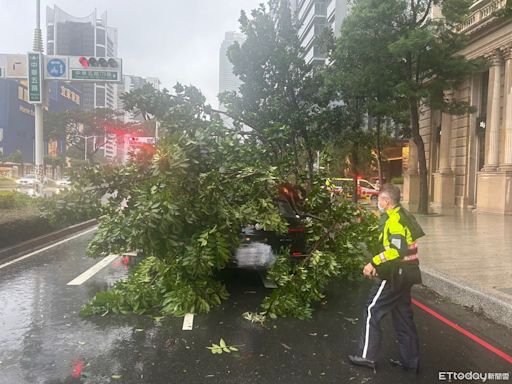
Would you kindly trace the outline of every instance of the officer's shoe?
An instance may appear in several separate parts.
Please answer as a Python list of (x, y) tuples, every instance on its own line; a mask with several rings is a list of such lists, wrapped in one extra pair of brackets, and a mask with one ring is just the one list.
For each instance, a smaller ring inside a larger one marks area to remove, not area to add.
[(392, 367), (400, 368), (408, 372), (413, 372), (417, 374), (419, 373), (419, 365), (416, 367), (408, 367), (404, 365), (403, 364), (400, 360), (390, 359), (389, 361)]
[(348, 358), (351, 363), (355, 365), (368, 367), (374, 369), (376, 368), (376, 362), (371, 360), (366, 359), (362, 357), (354, 355), (348, 355)]

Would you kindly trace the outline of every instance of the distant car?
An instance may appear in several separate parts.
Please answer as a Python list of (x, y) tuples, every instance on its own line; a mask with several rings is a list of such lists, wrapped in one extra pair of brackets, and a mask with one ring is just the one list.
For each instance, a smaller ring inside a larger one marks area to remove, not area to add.
[[(354, 189), (353, 178), (332, 178), (328, 180), (328, 189), (331, 193), (338, 194), (342, 194), (349, 198), (351, 197)], [(379, 188), (373, 184), (366, 180), (358, 178), (357, 180), (358, 184), (357, 190), (358, 192), (358, 197), (364, 199), (369, 199), (373, 201), (376, 201), (379, 194)]]
[(63, 188), (68, 187), (71, 185), (71, 181), (69, 176), (65, 176), (55, 182), (57, 186), (57, 187), (61, 187)]
[(37, 176), (34, 174), (29, 174), (15, 181), (15, 183), (19, 186), (34, 186), (37, 182)]
[(379, 193), (379, 188), (375, 185), (366, 180), (362, 179), (358, 181), (359, 183), (360, 196), (364, 198), (364, 197), (368, 197), (373, 201), (377, 201), (377, 200)]

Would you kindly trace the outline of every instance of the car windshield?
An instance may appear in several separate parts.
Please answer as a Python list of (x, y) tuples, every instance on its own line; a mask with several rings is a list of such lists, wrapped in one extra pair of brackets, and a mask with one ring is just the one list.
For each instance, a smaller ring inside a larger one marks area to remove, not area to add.
[(376, 189), (375, 187), (368, 182), (363, 180), (361, 180), (360, 183), (361, 186), (366, 188), (375, 189)]

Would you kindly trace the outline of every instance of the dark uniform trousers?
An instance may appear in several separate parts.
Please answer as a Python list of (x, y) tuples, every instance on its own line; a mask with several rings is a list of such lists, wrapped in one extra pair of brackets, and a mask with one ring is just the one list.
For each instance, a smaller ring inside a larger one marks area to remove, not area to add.
[[(360, 356), (366, 359), (374, 361), (378, 360), (378, 357), (382, 335), (380, 322), (390, 311), (392, 316), (393, 324), (399, 344), (399, 355), (401, 363), (408, 368), (417, 368), (419, 363), (419, 342), (417, 332), (414, 321), (411, 305), (411, 296), (410, 291), (413, 284), (406, 278), (404, 279), (382, 280), (378, 279), (370, 292), (363, 318), (363, 331), (360, 339), (359, 346)], [(399, 274), (406, 274), (406, 268), (399, 268)]]

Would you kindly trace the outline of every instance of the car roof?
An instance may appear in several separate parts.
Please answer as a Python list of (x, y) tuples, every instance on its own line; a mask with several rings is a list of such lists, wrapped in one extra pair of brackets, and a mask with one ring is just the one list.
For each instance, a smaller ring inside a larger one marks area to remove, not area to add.
[[(339, 178), (330, 178), (330, 180), (336, 182), (334, 181), (343, 182), (353, 182), (353, 178), (341, 178), (337, 177)], [(364, 181), (368, 183), (375, 189), (377, 189), (374, 183), (371, 182), (365, 179), (360, 178), (359, 181)]]

